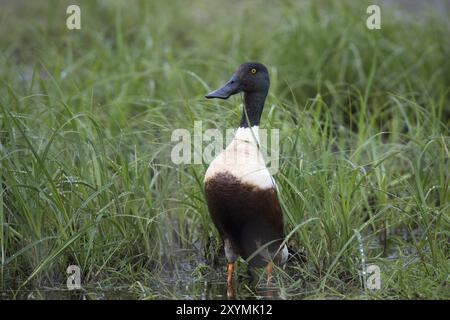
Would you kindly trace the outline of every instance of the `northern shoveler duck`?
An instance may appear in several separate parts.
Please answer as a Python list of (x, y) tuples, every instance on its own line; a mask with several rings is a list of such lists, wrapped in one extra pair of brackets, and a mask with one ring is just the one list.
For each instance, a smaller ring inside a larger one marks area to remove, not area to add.
[(234, 264), (238, 256), (248, 260), (250, 266), (259, 267), (267, 266), (268, 282), (272, 276), (272, 261), (282, 264), (286, 261), (288, 254), (287, 246), (280, 247), (284, 238), (282, 211), (277, 196), (276, 187), (260, 151), (258, 131), (264, 104), (270, 85), (268, 69), (261, 63), (250, 62), (242, 64), (236, 72), (224, 86), (206, 95), (208, 99), (214, 98), (227, 99), (232, 95), (244, 92), (244, 105), (240, 125), (232, 141), (211, 163), (204, 177), (205, 192), (209, 213), (223, 241), (227, 261), (228, 285), (228, 296), (234, 296), (234, 290), (232, 286), (234, 268)]

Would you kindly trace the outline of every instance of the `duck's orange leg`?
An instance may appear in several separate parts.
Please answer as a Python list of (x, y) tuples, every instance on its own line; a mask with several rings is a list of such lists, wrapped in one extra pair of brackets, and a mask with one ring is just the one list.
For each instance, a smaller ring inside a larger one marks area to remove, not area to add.
[(272, 262), (269, 262), (267, 265), (266, 269), (267, 273), (267, 284), (268, 288), (267, 289), (264, 294), (265, 298), (270, 299), (274, 298), (273, 297), (273, 293), (271, 289), (269, 287), (272, 283), (273, 275), (273, 266)]
[(273, 266), (272, 262), (269, 262), (266, 268), (267, 274), (267, 285), (271, 284), (273, 276)]
[(235, 297), (235, 291), (233, 287), (233, 280), (234, 266), (234, 262), (230, 263), (228, 263), (227, 268), (227, 298), (230, 299), (234, 299)]

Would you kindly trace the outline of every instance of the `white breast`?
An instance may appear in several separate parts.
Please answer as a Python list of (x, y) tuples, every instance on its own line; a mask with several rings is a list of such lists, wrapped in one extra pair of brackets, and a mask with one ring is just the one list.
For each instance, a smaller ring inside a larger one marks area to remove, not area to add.
[(259, 144), (258, 125), (251, 128), (239, 128), (236, 133), (234, 138), (227, 148), (220, 153), (211, 163), (205, 175), (205, 182), (217, 174), (222, 172), (226, 172), (231, 174), (237, 178), (243, 183), (251, 184), (260, 189), (274, 188), (274, 184), (273, 180), (266, 166), (258, 145)]

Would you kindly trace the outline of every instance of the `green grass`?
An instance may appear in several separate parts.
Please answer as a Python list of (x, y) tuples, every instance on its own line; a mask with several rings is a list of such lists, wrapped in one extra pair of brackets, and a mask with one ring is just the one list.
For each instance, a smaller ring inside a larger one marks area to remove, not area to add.
[[(67, 265), (78, 264), (82, 271), (83, 293), (92, 298), (175, 298), (223, 295), (224, 267), (218, 235), (209, 218), (201, 184), (207, 165), (174, 165), (170, 160), (172, 130), (180, 127), (193, 131), (194, 121), (203, 120), (203, 128), (227, 129), (238, 125), (242, 100), (238, 96), (227, 101), (206, 101), (202, 95), (222, 84), (242, 61), (258, 60), (270, 67), (271, 87), (261, 126), (280, 129), (280, 170), (274, 177), (279, 186), (288, 243), (301, 259), (293, 259), (285, 270), (278, 269), (276, 280), (281, 298), (449, 299), (450, 151), (450, 69), (449, 6), (446, 13), (398, 11), (391, 7), (382, 7), (382, 30), (370, 31), (365, 27), (367, 2), (363, 1), (282, 1), (278, 6), (261, 1), (239, 2), (195, 1), (188, 6), (184, 1), (81, 1), (82, 30), (69, 32), (65, 26), (67, 1), (4, 3), (0, 16), (0, 289), (3, 297), (48, 297), (48, 289), (65, 289)], [(381, 267), (381, 291), (369, 291), (360, 272), (369, 264)], [(251, 282), (240, 279), (239, 295), (255, 295), (263, 276)], [(239, 262), (239, 274), (244, 275), (244, 263)]]

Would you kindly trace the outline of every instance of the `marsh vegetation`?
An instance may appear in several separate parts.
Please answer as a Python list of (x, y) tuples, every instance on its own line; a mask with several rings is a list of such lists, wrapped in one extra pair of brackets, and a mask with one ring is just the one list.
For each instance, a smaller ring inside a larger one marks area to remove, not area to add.
[[(90, 298), (221, 298), (225, 293), (225, 263), (219, 237), (209, 218), (203, 192), (203, 176), (208, 164), (176, 165), (170, 161), (171, 133), (178, 128), (193, 130), (194, 121), (203, 121), (204, 128), (232, 129), (238, 125), (242, 100), (238, 97), (221, 102), (204, 100), (204, 94), (221, 84), (241, 62), (259, 60), (269, 67), (271, 87), (262, 118), (262, 127), (280, 129), (280, 169), (274, 177), (279, 187), (288, 244), (294, 255), (285, 269), (275, 269), (276, 296), (288, 299), (315, 298), (408, 298), (449, 298), (450, 148), (450, 37), (449, 10), (444, 14), (429, 10), (409, 12), (391, 6), (382, 8), (382, 30), (368, 30), (365, 24), (367, 3), (359, 1), (318, 1), (246, 2), (176, 1), (80, 1), (82, 30), (66, 30), (66, 1), (26, 2), (5, 2), (0, 11), (0, 290), (3, 298), (85, 297)], [(260, 297), (265, 277), (257, 270), (252, 282), (248, 279), (244, 261), (239, 261), (239, 297)], [(66, 291), (66, 268), (70, 265), (80, 265), (83, 288), (75, 293)], [(368, 265), (378, 265), (381, 272), (381, 290), (367, 290), (364, 272)]]

